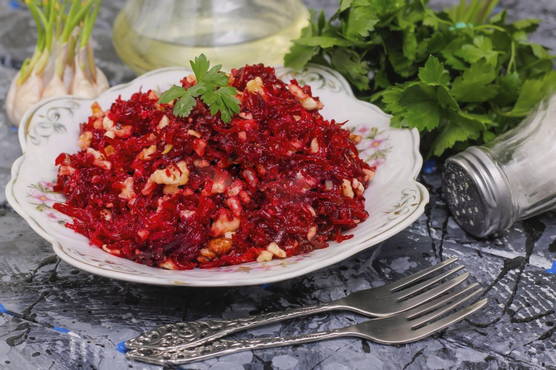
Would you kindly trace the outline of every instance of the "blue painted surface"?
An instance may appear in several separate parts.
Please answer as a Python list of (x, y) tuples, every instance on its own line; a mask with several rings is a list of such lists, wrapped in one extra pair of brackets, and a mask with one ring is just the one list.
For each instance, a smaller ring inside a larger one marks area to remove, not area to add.
[(126, 353), (128, 350), (125, 344), (125, 341), (122, 341), (118, 343), (116, 347), (116, 350), (121, 353)]
[(434, 159), (428, 159), (430, 160), (426, 160), (423, 165), (422, 172), (427, 175), (436, 173), (437, 169), (437, 161)]
[(0, 304), (0, 313), (4, 313), (9, 314), (9, 312), (5, 307), (4, 305)]
[(24, 7), (23, 5), (20, 1), (16, 0), (10, 0), (9, 2), (9, 6), (14, 9), (24, 9)]
[(556, 274), (556, 261), (554, 261), (551, 268), (546, 270), (546, 272), (552, 274)]
[(61, 333), (69, 333), (70, 331), (70, 330), (65, 328), (59, 327), (53, 327), (52, 329), (57, 331)]

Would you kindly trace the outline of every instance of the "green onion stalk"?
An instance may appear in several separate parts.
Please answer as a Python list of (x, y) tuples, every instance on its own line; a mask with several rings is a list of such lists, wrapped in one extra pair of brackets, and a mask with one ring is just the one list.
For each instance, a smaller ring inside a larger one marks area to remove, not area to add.
[(17, 125), (25, 113), (30, 107), (44, 99), (61, 96), (71, 95), (86, 98), (94, 98), (108, 88), (108, 82), (104, 74), (96, 66), (90, 40), (95, 21), (101, 4), (101, 0), (24, 0), (36, 24), (37, 32), (37, 42), (33, 55), (24, 61), (20, 70), (11, 84), (6, 101), (6, 109), (8, 117), (13, 124)]
[(498, 4), (500, 0), (460, 0), (459, 4), (447, 10), (447, 12), (452, 21), (464, 24), (480, 25), (486, 23), (488, 19)]

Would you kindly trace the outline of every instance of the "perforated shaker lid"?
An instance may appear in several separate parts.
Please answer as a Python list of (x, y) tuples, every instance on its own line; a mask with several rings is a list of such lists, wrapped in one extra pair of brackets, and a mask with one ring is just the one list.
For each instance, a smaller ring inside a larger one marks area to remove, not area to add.
[(511, 191), (509, 184), (501, 168), (494, 160), (487, 149), (482, 147), (471, 147), (466, 150), (451, 157), (446, 161), (443, 176), (443, 190), (451, 213), (458, 224), (467, 232), (477, 237), (484, 237), (495, 232), (506, 229), (516, 221), (516, 212), (512, 204)]

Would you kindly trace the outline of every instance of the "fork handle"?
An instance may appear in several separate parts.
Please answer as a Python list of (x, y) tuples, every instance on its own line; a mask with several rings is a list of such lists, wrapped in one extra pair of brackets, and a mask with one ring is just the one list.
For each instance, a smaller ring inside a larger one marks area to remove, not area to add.
[(340, 304), (336, 302), (331, 303), (304, 307), (278, 312), (266, 313), (245, 318), (241, 318), (232, 320), (203, 320), (170, 324), (164, 325), (152, 330), (146, 332), (132, 339), (128, 340), (125, 344), (128, 349), (147, 348), (155, 350), (161, 348), (167, 349), (174, 348), (189, 348), (198, 346), (233, 333), (268, 324), (299, 317), (335, 310), (346, 309), (345, 305)]
[(339, 330), (320, 332), (287, 338), (273, 337), (268, 337), (234, 340), (218, 340), (193, 348), (160, 348), (156, 349), (148, 348), (137, 348), (127, 352), (126, 356), (128, 359), (161, 365), (179, 365), (211, 358), (235, 353), (243, 351), (300, 344), (346, 336), (357, 336), (357, 334), (345, 328)]

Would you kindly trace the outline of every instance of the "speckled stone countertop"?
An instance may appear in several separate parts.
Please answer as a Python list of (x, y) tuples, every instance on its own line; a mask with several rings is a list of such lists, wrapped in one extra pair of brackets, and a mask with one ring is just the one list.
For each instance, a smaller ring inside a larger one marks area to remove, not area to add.
[[(364, 252), (329, 268), (289, 281), (260, 287), (206, 289), (153, 287), (110, 280), (77, 270), (57, 259), (48, 243), (35, 234), (7, 204), (3, 193), (11, 164), (20, 153), (15, 130), (7, 126), (3, 108), (7, 86), (23, 59), (31, 53), (33, 42), (30, 19), (25, 11), (13, 7), (14, 0), (0, 2), (0, 147), (0, 303), (21, 317), (0, 313), (0, 368), (24, 370), (29, 369), (154, 369), (158, 367), (128, 361), (115, 349), (118, 342), (131, 338), (145, 329), (172, 322), (205, 318), (230, 318), (329, 301), (355, 291), (382, 284), (452, 256), (457, 256), (476, 281), (484, 287), (490, 304), (480, 313), (426, 340), (403, 346), (385, 346), (357, 339), (340, 339), (291, 347), (241, 353), (186, 366), (191, 369), (423, 369), (556, 369), (556, 276), (545, 271), (556, 258), (556, 214), (548, 214), (516, 225), (498, 237), (479, 242), (465, 234), (449, 216), (440, 193), (439, 174), (422, 176), (431, 193), (431, 202), (425, 214), (411, 227), (384, 243), (381, 253)], [(122, 1), (105, 1), (95, 31), (97, 60), (113, 84), (132, 79), (132, 73), (119, 62), (112, 47), (110, 28)], [(250, 331), (243, 336), (265, 335), (285, 336), (347, 326), (362, 318), (346, 313), (331, 313), (282, 323)], [(545, 20), (534, 39), (556, 49), (556, 0), (508, 0), (501, 3), (511, 10), (511, 17), (536, 17)], [(316, 8), (334, 9), (337, 0), (315, 0), (306, 2)], [(430, 1), (435, 7), (452, 1)], [(72, 333), (56, 330), (51, 327), (70, 329)]]

